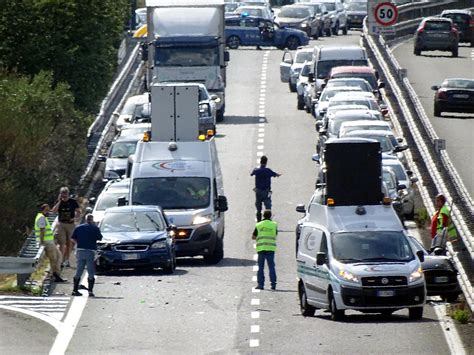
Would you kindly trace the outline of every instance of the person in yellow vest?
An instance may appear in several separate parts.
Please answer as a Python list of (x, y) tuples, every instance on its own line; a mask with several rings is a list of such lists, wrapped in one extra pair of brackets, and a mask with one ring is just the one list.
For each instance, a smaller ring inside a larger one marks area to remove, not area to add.
[(263, 220), (257, 223), (251, 239), (256, 240), (256, 249), (258, 256), (257, 289), (263, 290), (265, 278), (264, 275), (264, 266), (266, 260), (269, 270), (269, 275), (272, 290), (275, 290), (277, 281), (274, 258), (276, 249), (277, 229), (277, 223), (271, 220), (272, 214), (270, 210), (265, 210), (263, 213)]
[(49, 260), (52, 273), (52, 280), (55, 282), (67, 282), (63, 279), (60, 276), (62, 257), (62, 255), (55, 243), (54, 238), (53, 231), (49, 222), (46, 217), (50, 211), (50, 206), (47, 204), (42, 204), (40, 207), (40, 211), (36, 216), (34, 229), (36, 238), (42, 246), (44, 246), (45, 253)]
[(435, 198), (435, 203), (436, 211), (432, 218), (431, 223), (431, 237), (434, 238), (438, 234), (442, 232), (443, 228), (447, 227), (447, 240), (453, 242), (457, 240), (457, 233), (454, 225), (451, 218), (451, 212), (449, 208), (446, 203), (446, 197), (442, 194), (438, 194)]

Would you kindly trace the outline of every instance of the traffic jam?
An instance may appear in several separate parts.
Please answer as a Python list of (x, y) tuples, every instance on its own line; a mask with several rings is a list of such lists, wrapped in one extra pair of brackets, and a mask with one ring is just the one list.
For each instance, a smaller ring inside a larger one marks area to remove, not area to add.
[[(460, 338), (450, 314), (467, 303), (459, 280), (461, 272), (449, 249), (463, 242), (451, 216), (452, 203), (439, 190), (431, 197), (435, 204), (435, 215), (426, 213), (419, 187), (427, 184), (419, 170), (414, 168), (414, 143), (402, 131), (388, 80), (360, 38), (370, 32), (390, 34), (400, 11), (416, 1), (326, 0), (283, 1), (146, 0), (145, 6), (136, 10), (135, 42), (139, 44), (144, 69), (141, 90), (124, 98), (122, 108), (112, 115), (113, 138), (99, 150), (100, 177), (85, 211), (101, 231), (94, 251), (95, 288), (83, 286), (80, 280), (58, 285), (55, 291), (71, 297), (70, 312), (61, 319), (52, 353), (79, 352), (136, 353), (383, 353), (472, 353), (469, 322)], [(435, 51), (457, 58), (464, 46), (474, 46), (474, 14), (469, 9), (450, 9), (419, 20), (417, 30), (404, 41), (412, 41), (414, 58)], [(447, 113), (474, 114), (474, 77), (449, 77), (432, 87), (434, 116), (440, 118)], [(283, 135), (297, 137), (293, 147)], [(119, 338), (127, 323), (131, 333)], [(133, 341), (136, 326), (144, 332)], [(244, 319), (242, 309), (251, 316)]]

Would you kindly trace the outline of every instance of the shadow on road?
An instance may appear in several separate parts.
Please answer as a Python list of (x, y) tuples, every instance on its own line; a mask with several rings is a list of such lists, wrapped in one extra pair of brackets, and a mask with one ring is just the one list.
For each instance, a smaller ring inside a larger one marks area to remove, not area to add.
[(434, 58), (447, 58), (460, 59), (467, 58), (467, 57), (459, 55), (456, 57), (451, 56), (453, 55), (437, 55), (431, 54), (433, 55), (426, 54), (422, 54), (419, 56), (423, 57)]
[[(218, 124), (221, 125), (238, 125), (255, 124), (259, 123), (260, 117), (256, 116), (225, 116), (225, 120), (222, 122)], [(267, 122), (266, 118), (264, 118), (265, 121), (261, 123), (265, 123)]]
[(151, 277), (164, 276), (162, 277), (171, 276), (178, 276), (182, 275), (187, 274), (187, 270), (183, 270), (176, 268), (173, 274), (166, 274), (163, 270), (159, 269), (142, 269), (144, 270), (136, 269), (127, 269), (115, 270), (104, 272), (99, 273), (100, 276), (129, 277), (141, 276), (144, 277)]
[(227, 257), (221, 260), (218, 264), (212, 265), (207, 264), (203, 258), (198, 257), (194, 258), (183, 258), (177, 259), (177, 265), (185, 267), (246, 267), (255, 265), (255, 261), (249, 259), (231, 258)]
[[(345, 316), (341, 323), (351, 323), (355, 324), (360, 323), (439, 323), (439, 321), (435, 319), (428, 318), (424, 318), (420, 320), (410, 320), (407, 315), (392, 314), (391, 316), (384, 315), (380, 314), (351, 314)], [(330, 313), (322, 311), (318, 311), (315, 316), (317, 318), (330, 320)]]

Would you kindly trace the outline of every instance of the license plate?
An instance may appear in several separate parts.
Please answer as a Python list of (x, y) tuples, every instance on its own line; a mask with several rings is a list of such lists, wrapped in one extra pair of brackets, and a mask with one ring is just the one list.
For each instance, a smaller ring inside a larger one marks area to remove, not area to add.
[(380, 297), (393, 297), (395, 295), (395, 291), (393, 290), (378, 290), (377, 292), (377, 296)]
[(468, 99), (469, 97), (469, 95), (467, 94), (453, 94), (453, 98), (455, 98)]
[(125, 254), (122, 254), (122, 259), (125, 260), (135, 260), (140, 258), (139, 254), (135, 253), (129, 253)]
[(450, 279), (446, 276), (437, 276), (439, 277), (435, 277), (434, 280), (435, 283), (447, 283), (449, 280)]

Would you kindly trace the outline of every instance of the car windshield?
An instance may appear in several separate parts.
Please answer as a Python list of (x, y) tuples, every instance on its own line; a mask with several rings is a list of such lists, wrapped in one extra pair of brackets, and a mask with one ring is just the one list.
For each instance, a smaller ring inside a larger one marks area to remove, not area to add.
[(136, 105), (146, 103), (147, 99), (148, 98), (140, 96), (141, 97), (133, 97), (128, 99), (125, 104), (121, 112), (121, 115), (131, 115), (134, 113)]
[(301, 75), (302, 76), (307, 77), (311, 72), (312, 66), (310, 65), (306, 65), (302, 68)]
[(308, 8), (302, 7), (286, 7), (282, 8), (278, 16), (280, 17), (295, 18), (305, 18), (310, 16), (310, 12)]
[(376, 125), (356, 125), (352, 126), (345, 126), (342, 128), (343, 132), (340, 132), (346, 134), (353, 131), (359, 131), (378, 130), (384, 130), (391, 131), (389, 126), (383, 125), (380, 126)]
[(335, 106), (348, 105), (357, 105), (364, 106), (370, 109), (371, 109), (371, 106), (369, 100), (363, 99), (348, 99), (346, 100), (331, 100), (329, 103), (329, 107)]
[(325, 1), (324, 5), (326, 6), (326, 10), (329, 11), (334, 11), (335, 9), (335, 3), (326, 3)]
[(241, 7), (235, 10), (235, 12), (239, 14), (245, 13), (249, 16), (258, 17), (263, 17), (262, 9), (254, 8), (249, 8)]
[(311, 61), (312, 57), (312, 52), (305, 51), (301, 51), (296, 53), (295, 63), (303, 63), (306, 61)]
[(100, 226), (100, 230), (104, 233), (113, 232), (140, 232), (163, 231), (165, 230), (165, 226), (163, 222), (163, 219), (160, 213), (156, 211), (140, 211), (138, 212), (128, 211), (126, 212), (110, 212), (105, 214)]
[(424, 26), (424, 30), (427, 31), (445, 31), (447, 32), (451, 30), (451, 25), (449, 22), (445, 21), (426, 21)]
[(118, 198), (122, 197), (127, 195), (127, 192), (123, 191), (107, 191), (100, 195), (100, 196), (95, 206), (94, 210), (97, 211), (103, 211), (111, 207), (116, 207)]
[(403, 233), (398, 231), (361, 231), (359, 232), (346, 232), (334, 233), (331, 239), (334, 258), (340, 262), (344, 263), (371, 262), (382, 262), (386, 261), (391, 262), (405, 262), (414, 260), (414, 255), (407, 239)]
[(367, 3), (365, 2), (352, 2), (348, 4), (347, 5), (346, 9), (349, 11), (367, 11)]
[[(352, 91), (347, 89), (343, 90), (342, 91), (339, 87), (337, 88), (326, 88), (321, 94), (320, 101), (328, 101), (329, 99), (333, 97), (340, 92), (350, 91)], [(356, 91), (356, 89), (354, 86), (354, 91)]]
[[(388, 153), (392, 152), (394, 148), (389, 137), (388, 136), (384, 136), (374, 135), (376, 136), (368, 135), (362, 135), (359, 137), (377, 140), (380, 144), (381, 150), (384, 153)], [(350, 136), (357, 137), (357, 135), (352, 135)]]
[(370, 85), (374, 90), (378, 87), (377, 82), (377, 78), (376, 80), (375, 75), (368, 73), (339, 73), (341, 74), (336, 74), (332, 77), (336, 78), (340, 78), (355, 77), (365, 79)]
[(204, 208), (210, 205), (210, 179), (202, 177), (155, 177), (151, 178), (140, 178), (134, 179), (132, 191), (132, 198), (133, 204), (146, 205), (158, 205), (165, 209), (189, 209)]
[(109, 158), (127, 158), (131, 155), (135, 153), (135, 151), (137, 143), (136, 141), (132, 142), (117, 142), (113, 143), (110, 154)]
[(236, 10), (238, 8), (239, 4), (240, 3), (225, 3), (225, 11), (228, 12), (232, 12)]
[(448, 79), (443, 82), (442, 87), (455, 88), (457, 88), (474, 89), (474, 80), (466, 79)]
[(341, 80), (333, 81), (329, 80), (326, 87), (338, 87), (345, 86), (354, 87), (358, 87), (362, 90), (367, 92), (371, 92), (372, 91), (372, 87), (364, 80)]
[(331, 69), (338, 66), (364, 66), (368, 65), (368, 64), (367, 60), (325, 60), (323, 61), (319, 61), (317, 67), (317, 75), (319, 79), (323, 79), (327, 77)]
[(396, 183), (394, 179), (392, 174), (388, 171), (383, 171), (383, 180), (389, 190), (393, 190), (396, 189), (395, 183)]
[(393, 164), (395, 165), (389, 164), (391, 165), (388, 165), (394, 172), (396, 176), (399, 181), (407, 181), (408, 179), (407, 175), (405, 170), (401, 164)]
[(155, 63), (156, 66), (167, 67), (183, 67), (206, 66), (219, 66), (219, 57), (218, 53), (219, 47), (198, 47), (190, 46), (188, 47), (160, 47), (159, 50), (156, 50)]
[(133, 127), (136, 125), (128, 125), (128, 126), (120, 131), (120, 137), (127, 137), (143, 135), (144, 132), (147, 131), (151, 130), (151, 125), (146, 127), (141, 126), (141, 125), (137, 127)]

